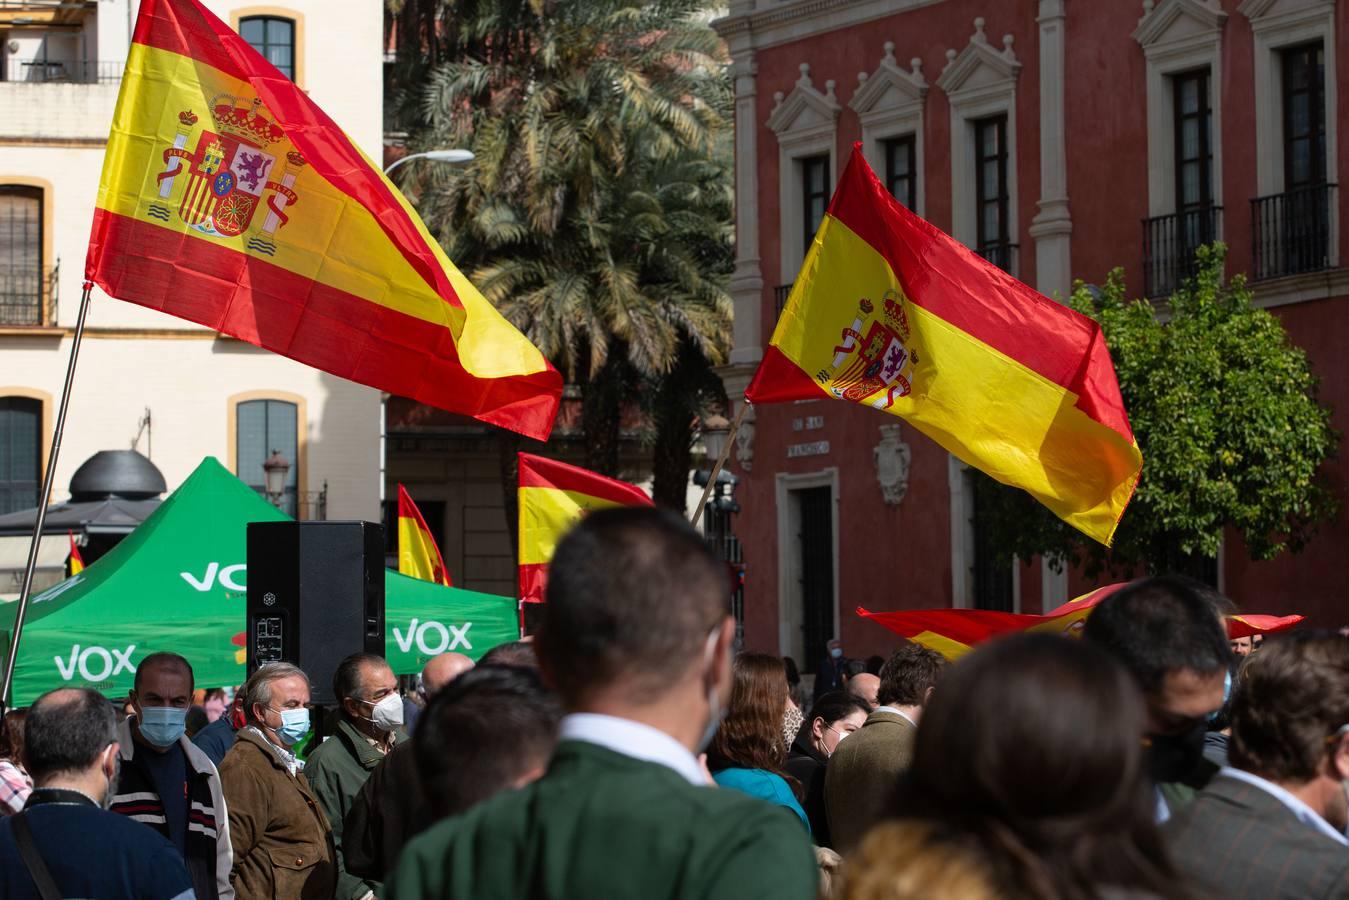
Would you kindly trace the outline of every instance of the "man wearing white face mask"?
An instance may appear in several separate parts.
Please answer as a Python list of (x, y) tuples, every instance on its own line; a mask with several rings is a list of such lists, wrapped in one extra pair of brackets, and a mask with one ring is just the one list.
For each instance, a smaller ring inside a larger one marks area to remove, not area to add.
[(343, 853), (343, 823), (355, 798), (375, 767), (393, 747), (407, 738), (403, 725), (403, 706), (396, 677), (384, 658), (368, 653), (355, 653), (339, 662), (333, 677), (334, 696), (339, 700), (341, 716), (334, 735), (310, 753), (305, 774), (332, 826), (338, 867), (337, 900), (359, 900), (372, 896), (379, 887), (377, 883), (360, 878), (346, 871)]
[(289, 663), (274, 663), (260, 667), (243, 687), (246, 724), (220, 766), (234, 855), (232, 881), (238, 900), (332, 900), (336, 882), (335, 852), (329, 824), (292, 749), (309, 733), (309, 680), (303, 671)]
[(219, 775), (213, 763), (185, 736), (185, 719), (194, 691), (194, 674), (188, 661), (177, 653), (159, 652), (144, 657), (137, 669), (129, 699), (135, 712), (117, 727), (121, 768), (109, 809), (149, 826), (170, 840), (183, 858), (199, 900), (232, 900), (235, 894), (230, 884), (232, 849)]

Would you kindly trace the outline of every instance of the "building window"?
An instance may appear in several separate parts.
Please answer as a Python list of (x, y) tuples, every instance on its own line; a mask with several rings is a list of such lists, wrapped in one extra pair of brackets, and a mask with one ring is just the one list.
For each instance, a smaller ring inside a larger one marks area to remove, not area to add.
[(21, 397), (0, 397), (0, 515), (35, 508), (38, 504), (39, 486), (41, 479), (41, 444), (42, 404), (40, 400)]
[(43, 247), (43, 193), (41, 188), (15, 185), (0, 185), (0, 326), (44, 324), (45, 290)]
[(974, 121), (976, 204), (976, 247), (979, 254), (1003, 269), (1009, 270), (1013, 267), (1012, 254), (1013, 249), (1008, 228), (1008, 208), (1009, 204), (1008, 183), (1007, 115), (999, 115)]
[(241, 402), (237, 405), (236, 420), (236, 454), (237, 476), (252, 488), (265, 495), (266, 486), (263, 464), (276, 450), (291, 464), (286, 476), (285, 492), (280, 508), (289, 515), (296, 516), (298, 507), (299, 450), (298, 443), (298, 404), (280, 400), (261, 399)]
[(830, 157), (826, 154), (802, 158), (798, 162), (801, 180), (803, 247), (808, 251), (824, 217), (829, 201), (829, 174)]
[(889, 192), (908, 209), (913, 210), (916, 206), (916, 142), (913, 134), (883, 140), (882, 146), (884, 161), (885, 185)]
[(239, 23), (239, 33), (248, 43), (281, 72), (291, 79), (295, 79), (295, 23), (293, 19), (271, 16), (256, 16), (241, 19)]
[(1212, 179), (1211, 112), (1209, 94), (1209, 70), (1203, 70), (1173, 76), (1176, 189), (1177, 211), (1182, 213), (1212, 206)]
[(1326, 128), (1324, 55), (1322, 42), (1282, 50), (1283, 125), (1285, 190), (1289, 191), (1321, 184), (1326, 180)]

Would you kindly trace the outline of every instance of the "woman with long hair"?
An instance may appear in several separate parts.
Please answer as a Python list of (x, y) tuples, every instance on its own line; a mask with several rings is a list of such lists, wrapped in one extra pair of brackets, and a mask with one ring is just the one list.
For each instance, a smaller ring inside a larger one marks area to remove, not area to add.
[(783, 724), (789, 701), (785, 668), (781, 657), (758, 653), (740, 653), (734, 660), (731, 696), (727, 713), (714, 738), (708, 754), (708, 765), (717, 784), (721, 787), (740, 791), (788, 808), (797, 816), (808, 830), (809, 822), (788, 780), (785, 769), (787, 752), (783, 737)]
[(0, 724), (0, 815), (11, 815), (22, 810), (34, 785), (22, 763), (26, 709), (15, 709), (7, 712)]
[(815, 842), (818, 846), (831, 847), (824, 798), (824, 778), (827, 761), (841, 740), (862, 726), (870, 712), (869, 705), (859, 697), (844, 691), (834, 691), (821, 696), (810, 710), (810, 716), (800, 728), (789, 751), (785, 771), (801, 784), (802, 805), (806, 812)]
[[(1023, 634), (996, 641), (979, 649), (950, 669), (926, 706), (917, 736), (912, 768), (900, 780), (889, 809), (890, 817), (928, 824), (936, 837), (978, 854), (992, 874), (1002, 897), (1018, 900), (1109, 900), (1120, 897), (1181, 899), (1189, 896), (1169, 859), (1154, 819), (1155, 804), (1146, 783), (1142, 743), (1145, 719), (1143, 703), (1127, 673), (1105, 653), (1091, 644), (1051, 634)], [(873, 846), (862, 860), (885, 860), (898, 876), (905, 868), (905, 858)]]

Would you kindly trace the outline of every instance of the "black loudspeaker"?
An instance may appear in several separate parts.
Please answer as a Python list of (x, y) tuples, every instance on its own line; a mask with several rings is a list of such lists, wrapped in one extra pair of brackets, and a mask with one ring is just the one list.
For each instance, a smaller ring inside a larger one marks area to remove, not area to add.
[(379, 524), (356, 521), (348, 522), (277, 522), (247, 524), (247, 670), (250, 675), (261, 665), (282, 660), (301, 667), (310, 678), (313, 704), (333, 704), (332, 677), (339, 662), (351, 653), (363, 651), (385, 656), (385, 595), (383, 530)]

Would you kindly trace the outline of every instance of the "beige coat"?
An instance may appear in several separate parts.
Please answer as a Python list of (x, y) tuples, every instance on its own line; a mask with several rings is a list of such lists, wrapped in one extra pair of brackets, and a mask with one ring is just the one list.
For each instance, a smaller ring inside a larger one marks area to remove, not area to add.
[(302, 773), (292, 776), (273, 748), (254, 730), (246, 727), (223, 760), (220, 771), (234, 853), (232, 880), (238, 900), (332, 900), (336, 884), (336, 865), (330, 826)]
[(856, 848), (869, 828), (879, 820), (894, 790), (897, 779), (912, 763), (916, 726), (899, 714), (878, 709), (869, 716), (863, 727), (838, 744), (828, 763), (825, 775), (825, 801), (832, 843), (835, 850), (845, 854)]

